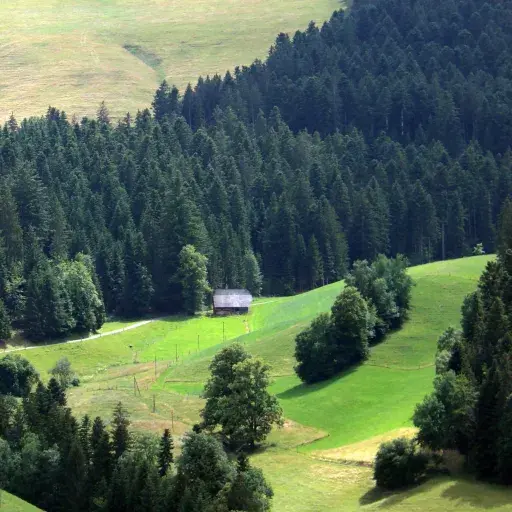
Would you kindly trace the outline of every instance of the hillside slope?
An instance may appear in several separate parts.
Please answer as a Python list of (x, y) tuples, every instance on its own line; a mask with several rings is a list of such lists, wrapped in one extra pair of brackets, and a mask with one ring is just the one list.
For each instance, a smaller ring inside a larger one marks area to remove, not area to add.
[(157, 86), (164, 78), (182, 88), (189, 82), (194, 83), (199, 75), (223, 73), (237, 65), (249, 64), (256, 58), (263, 58), (278, 33), (303, 29), (312, 18), (321, 23), (340, 5), (338, 0), (323, 0), (312, 2), (301, 0), (266, 0), (262, 2), (235, 0), (231, 2), (196, 0), (186, 2), (151, 0), (88, 0), (80, 2), (26, 0), (22, 2), (1, 2), (0, 7), (0, 57), (2, 100), (0, 119), (3, 123), (13, 111), (19, 120), (25, 116), (42, 115), (50, 105), (66, 111), (70, 115), (94, 115), (101, 101), (105, 100), (115, 116), (120, 116), (149, 106)]
[(0, 510), (7, 512), (36, 512), (40, 510), (36, 507), (5, 491), (0, 490)]
[[(133, 427), (140, 430), (160, 432), (164, 428), (172, 428), (175, 436), (181, 435), (198, 421), (202, 400), (199, 396), (208, 373), (208, 363), (220, 347), (238, 338), (253, 355), (264, 357), (271, 364), (275, 382), (272, 389), (278, 395), (287, 419), (285, 427), (271, 434), (268, 448), (255, 456), (254, 463), (262, 468), (275, 490), (274, 509), (279, 511), (308, 512), (315, 510), (338, 511), (342, 502), (344, 511), (385, 508), (392, 511), (417, 510), (428, 512), (459, 510), (509, 510), (512, 498), (507, 490), (459, 479), (440, 478), (398, 496), (378, 495), (372, 489), (371, 468), (343, 463), (339, 452), (333, 453), (332, 448), (344, 446), (342, 456), (355, 461), (360, 460), (361, 443), (353, 444), (399, 428), (408, 427), (414, 406), (430, 389), (434, 372), (433, 362), (438, 335), (449, 325), (458, 325), (463, 297), (476, 287), (478, 278), (490, 257), (484, 256), (435, 263), (411, 268), (410, 272), (415, 281), (410, 317), (403, 329), (392, 334), (381, 344), (373, 348), (370, 359), (365, 364), (327, 382), (303, 387), (293, 373), (294, 336), (318, 313), (329, 310), (343, 283), (335, 283), (295, 297), (267, 298), (256, 301), (249, 315), (225, 318), (202, 317), (189, 319), (171, 317), (127, 332), (74, 345), (53, 345), (23, 353), (44, 373), (61, 357), (68, 356), (82, 379), (82, 386), (70, 391), (69, 403), (77, 414), (100, 415), (108, 419), (116, 402), (122, 401), (130, 412)], [(139, 391), (134, 393), (134, 377), (138, 382)], [(179, 346), (178, 363), (175, 359), (175, 346)], [(158, 356), (155, 376), (154, 353)], [(152, 412), (153, 396), (156, 401), (156, 410)], [(376, 449), (372, 439), (367, 443)], [(197, 350), (197, 334), (201, 345)]]

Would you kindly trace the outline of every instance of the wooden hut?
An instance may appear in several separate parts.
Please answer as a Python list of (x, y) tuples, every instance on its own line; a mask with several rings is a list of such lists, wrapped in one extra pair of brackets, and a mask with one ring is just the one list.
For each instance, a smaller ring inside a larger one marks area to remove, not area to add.
[(213, 309), (214, 315), (223, 315), (247, 313), (252, 302), (253, 298), (250, 292), (244, 289), (218, 289), (214, 291), (213, 300)]

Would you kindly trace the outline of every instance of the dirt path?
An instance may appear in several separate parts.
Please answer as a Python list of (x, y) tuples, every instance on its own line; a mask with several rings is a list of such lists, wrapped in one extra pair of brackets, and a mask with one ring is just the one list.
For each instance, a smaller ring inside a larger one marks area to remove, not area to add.
[(53, 345), (60, 345), (78, 343), (87, 341), (112, 335), (117, 334), (133, 329), (137, 328), (155, 321), (160, 320), (160, 318), (151, 319), (138, 322), (125, 327), (104, 333), (95, 334), (87, 337), (71, 340), (59, 342), (52, 343), (49, 345), (44, 345), (44, 344), (25, 347), (13, 348), (5, 350), (1, 352), (2, 354), (7, 353), (27, 350), (41, 348)]

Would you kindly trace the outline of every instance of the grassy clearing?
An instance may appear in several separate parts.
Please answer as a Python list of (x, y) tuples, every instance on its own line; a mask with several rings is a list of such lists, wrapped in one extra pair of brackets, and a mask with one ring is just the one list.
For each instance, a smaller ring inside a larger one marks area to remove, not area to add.
[(156, 87), (164, 78), (182, 88), (189, 82), (195, 83), (199, 75), (222, 73), (239, 65), (248, 65), (256, 58), (263, 58), (278, 33), (304, 29), (312, 18), (322, 24), (341, 3), (337, 0), (193, 0), (184, 3), (174, 0), (86, 0), (76, 3), (64, 0), (25, 0), (13, 2), (0, 2), (0, 55), (2, 102), (0, 118), (4, 122), (13, 110), (18, 118), (45, 113), (49, 104), (63, 109), (70, 115), (93, 115), (103, 99), (116, 117), (149, 106)]
[(0, 511), (4, 512), (36, 512), (40, 510), (36, 507), (20, 499), (19, 498), (0, 489)]
[[(115, 404), (121, 400), (130, 412), (133, 425), (137, 430), (159, 432), (171, 426), (178, 437), (197, 422), (202, 405), (201, 392), (211, 358), (224, 345), (239, 339), (252, 354), (263, 357), (272, 364), (275, 380), (272, 389), (279, 397), (287, 418), (283, 429), (271, 432), (266, 449), (254, 456), (254, 464), (262, 468), (275, 490), (274, 510), (291, 512), (373, 510), (442, 512), (491, 510), (501, 512), (512, 509), (512, 491), (457, 478), (435, 478), (418, 487), (399, 494), (380, 494), (374, 490), (369, 464), (381, 440), (412, 432), (410, 419), (414, 406), (430, 388), (434, 372), (433, 359), (438, 336), (448, 325), (458, 325), (462, 298), (476, 287), (477, 280), (489, 257), (479, 257), (431, 264), (409, 269), (415, 281), (410, 318), (402, 330), (392, 333), (384, 343), (373, 348), (369, 362), (329, 381), (312, 386), (302, 386), (293, 373), (294, 336), (319, 312), (327, 311), (343, 286), (340, 282), (299, 296), (258, 300), (249, 315), (224, 318), (168, 318), (122, 333), (73, 345), (55, 345), (24, 352), (43, 373), (60, 357), (67, 356), (80, 374), (83, 384), (71, 390), (67, 400), (77, 414), (100, 415), (108, 420)], [(156, 352), (158, 361), (155, 372), (154, 359)], [(176, 344), (178, 348), (178, 362), (175, 356)], [(134, 390), (134, 376), (139, 387)], [(197, 333), (201, 344), (197, 350)]]
[(187, 317), (170, 317), (147, 324), (135, 329), (74, 344), (49, 344), (38, 349), (18, 352), (34, 363), (43, 374), (49, 370), (60, 357), (68, 357), (77, 373), (87, 381), (103, 373), (109, 368), (154, 361), (155, 357), (160, 361), (176, 364), (176, 354), (179, 362), (198, 351), (198, 334), (199, 336), (199, 350), (221, 343), (223, 338), (228, 340), (246, 333), (246, 316), (219, 318), (202, 316), (193, 318)]
[(380, 493), (374, 488), (371, 468), (356, 465), (328, 463), (295, 452), (275, 449), (255, 456), (252, 461), (259, 466), (272, 483), (275, 493), (274, 500), (274, 510), (281, 512), (304, 512), (321, 511), (344, 512), (384, 510), (390, 512), (465, 512), (476, 511), (509, 512), (512, 508), (512, 491), (504, 487), (495, 486), (457, 477), (442, 477), (434, 478), (419, 486), (399, 493)]
[[(301, 424), (327, 432), (326, 437), (304, 448), (308, 450), (328, 449), (360, 441), (396, 429), (410, 426), (414, 407), (430, 389), (434, 373), (433, 363), (437, 339), (441, 332), (450, 325), (458, 325), (460, 318), (460, 307), (464, 296), (475, 288), (479, 276), (489, 257), (476, 257), (447, 262), (442, 262), (411, 268), (410, 272), (416, 283), (413, 291), (410, 318), (401, 330), (391, 334), (385, 342), (373, 348), (368, 362), (328, 381), (310, 386), (302, 385), (293, 372), (293, 352), (295, 336), (316, 313), (328, 310), (341, 286), (336, 284), (296, 297), (278, 300), (253, 308), (253, 325), (268, 326), (241, 338), (250, 352), (271, 362), (276, 379), (272, 389), (278, 396), (287, 417)], [(170, 390), (189, 393), (200, 393), (201, 381), (207, 376), (207, 366), (211, 356), (218, 348), (213, 348), (208, 352), (201, 353), (178, 367), (171, 367), (165, 375), (165, 387)]]

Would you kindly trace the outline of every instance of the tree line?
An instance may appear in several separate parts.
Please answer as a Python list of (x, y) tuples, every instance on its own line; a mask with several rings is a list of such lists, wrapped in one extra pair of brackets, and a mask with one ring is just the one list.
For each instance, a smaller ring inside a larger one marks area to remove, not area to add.
[(265, 439), (274, 424), (282, 425), (282, 413), (276, 398), (269, 395), (267, 388), (269, 382), (268, 365), (252, 357), (239, 345), (235, 344), (216, 354), (211, 366), (212, 374), (206, 386), (206, 405), (202, 415), (204, 421), (181, 439), (181, 454), (175, 458), (173, 437), (167, 428), (159, 439), (153, 434), (142, 435), (130, 430), (129, 415), (120, 402), (115, 408), (110, 422), (106, 423), (99, 417), (92, 419), (86, 415), (78, 421), (66, 405), (66, 388), (71, 382), (72, 372), (66, 359), (59, 361), (51, 372), (52, 376), (45, 387), (33, 366), (19, 355), (8, 355), (0, 361), (0, 487), (47, 511), (102, 512), (157, 512), (161, 511), (220, 512), (236, 511), (263, 512), (270, 510), (273, 491), (260, 470), (251, 466), (246, 453)]
[(331, 313), (323, 313), (313, 320), (310, 326), (296, 337), (295, 357), (298, 363), (295, 370), (301, 380), (310, 383), (327, 379), (351, 366), (367, 359), (370, 346), (381, 340), (390, 329), (399, 328), (406, 318), (409, 309), (412, 280), (407, 274), (407, 259), (400, 255), (391, 259), (381, 254), (371, 265), (365, 260), (354, 262), (352, 270), (346, 277), (346, 286), (336, 299), (331, 309)]
[[(461, 331), (450, 327), (438, 340), (434, 389), (416, 408), (413, 418), (414, 425), (419, 429), (414, 441), (400, 439), (382, 446), (377, 457), (376, 474), (377, 483), (385, 487), (397, 487), (413, 483), (425, 472), (429, 460), (440, 464), (444, 450), (455, 450), (464, 458), (467, 468), (479, 478), (505, 484), (512, 484), (512, 200), (508, 199), (504, 207), (500, 219), (497, 260), (489, 262), (479, 281), (477, 290), (466, 297), (462, 307)], [(429, 450), (438, 457), (428, 457), (421, 449)]]
[[(412, 264), (466, 255), (479, 242), (488, 253), (495, 249), (495, 233), (500, 206), (512, 192), (512, 159), (508, 147), (509, 32), (507, 25), (510, 2), (490, 5), (481, 1), (444, 2), (441, 8), (428, 0), (406, 1), (379, 0), (370, 4), (357, 1), (348, 13), (339, 10), (319, 29), (313, 25), (291, 38), (280, 34), (267, 59), (222, 77), (202, 79), (182, 93), (164, 83), (156, 93), (152, 108), (113, 123), (104, 104), (95, 119), (69, 120), (65, 113), (50, 107), (45, 117), (18, 122), (13, 116), (0, 132), (0, 324), (27, 331), (35, 339), (101, 326), (103, 313), (91, 307), (86, 325), (69, 310), (72, 291), (57, 268), (84, 255), (93, 265), (87, 265), (105, 313), (133, 317), (152, 312), (193, 312), (209, 301), (209, 289), (246, 286), (253, 294), (292, 294), (341, 279), (352, 261), (405, 254)], [(29, 302), (46, 285), (55, 300), (40, 304), (40, 331), (32, 333)]]

